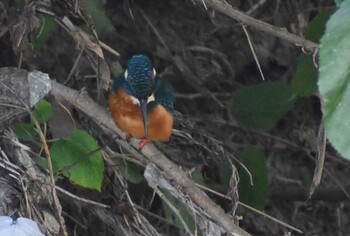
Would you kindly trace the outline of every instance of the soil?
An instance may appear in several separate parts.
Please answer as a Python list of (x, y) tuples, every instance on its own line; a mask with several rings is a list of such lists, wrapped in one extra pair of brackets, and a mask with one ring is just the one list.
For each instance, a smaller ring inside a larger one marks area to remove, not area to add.
[[(165, 149), (173, 161), (189, 169), (194, 168), (200, 170), (207, 185), (219, 192), (228, 193), (220, 181), (218, 170), (220, 166), (228, 163), (229, 155), (234, 155), (244, 148), (253, 146), (262, 150), (266, 158), (269, 186), (269, 197), (263, 212), (299, 229), (307, 236), (346, 236), (350, 230), (350, 206), (346, 191), (350, 189), (348, 176), (350, 163), (341, 157), (328, 144), (324, 172), (320, 186), (311, 200), (307, 200), (310, 182), (314, 172), (316, 151), (314, 145), (321, 119), (320, 103), (316, 95), (298, 99), (291, 110), (279, 122), (269, 133), (250, 129), (237, 122), (230, 109), (232, 95), (243, 86), (262, 83), (261, 77), (241, 24), (211, 9), (205, 11), (204, 6), (185, 0), (171, 1), (147, 0), (121, 1), (105, 0), (106, 13), (113, 25), (113, 29), (97, 33), (100, 40), (120, 53), (120, 58), (105, 51), (106, 62), (110, 64), (118, 60), (124, 68), (129, 57), (136, 53), (145, 53), (151, 57), (158, 74), (172, 83), (175, 93), (175, 129), (188, 133), (201, 145), (196, 146), (176, 136), (167, 144), (160, 144), (160, 149)], [(78, 90), (85, 88), (89, 95), (107, 107), (108, 91), (99, 96), (95, 80), (88, 76), (94, 74), (86, 53), (83, 54), (71, 78), (67, 83), (67, 78), (80, 52), (69, 34), (60, 27), (56, 27), (54, 33), (40, 48), (23, 57), (22, 68), (29, 70), (40, 70), (48, 74), (59, 82)], [(321, 9), (334, 7), (333, 1), (302, 1), (286, 0), (247, 1), (231, 0), (227, 1), (241, 11), (246, 12), (257, 6), (250, 16), (273, 25), (286, 28), (290, 32), (299, 35), (304, 35), (308, 23)], [(251, 27), (246, 28), (265, 77), (269, 81), (281, 80), (289, 82), (295, 72), (297, 57), (301, 52), (301, 48)], [(239, 206), (235, 216), (241, 217), (239, 223), (242, 228), (253, 235), (300, 235), (300, 234), (266, 217)], [(128, 183), (128, 191), (134, 203), (149, 209), (153, 214), (164, 217), (161, 200), (157, 197), (149, 208), (152, 191), (144, 180), (137, 184)], [(19, 57), (13, 49), (9, 33), (0, 36), (0, 67), (10, 66), (15, 68), (18, 64)], [(110, 203), (114, 201), (112, 196), (121, 194), (111, 187), (105, 186), (102, 193), (92, 193), (73, 186), (65, 180), (61, 180), (58, 185), (87, 197)], [(157, 230), (165, 235), (180, 235), (178, 228), (148, 214), (143, 214)], [(112, 235), (108, 230), (99, 231), (100, 226), (96, 226), (96, 230), (89, 230), (78, 225), (74, 219), (66, 217), (69, 233), (77, 229), (78, 235)], [(84, 210), (74, 213), (74, 206), (66, 203), (63, 207), (67, 213), (73, 215), (87, 225), (93, 220), (84, 215)], [(196, 81), (189, 80), (179, 69), (174, 61), (174, 57), (180, 57), (193, 75)], [(232, 208), (231, 202), (214, 195), (209, 195), (229, 213)], [(83, 115), (74, 113), (84, 129), (91, 130), (94, 126), (81, 120)], [(52, 130), (65, 126), (65, 123), (52, 123)], [(98, 137), (102, 146), (107, 144), (101, 142), (104, 138)], [(118, 209), (119, 214), (126, 212)]]

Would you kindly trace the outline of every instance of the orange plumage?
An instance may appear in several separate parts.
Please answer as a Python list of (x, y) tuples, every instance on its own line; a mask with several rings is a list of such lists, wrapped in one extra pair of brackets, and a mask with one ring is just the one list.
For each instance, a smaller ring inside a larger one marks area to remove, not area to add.
[[(133, 137), (141, 139), (141, 138), (145, 138), (145, 132), (141, 110), (139, 104), (134, 104), (129, 94), (126, 93), (124, 89), (121, 87), (110, 96), (109, 103), (109, 107), (113, 117), (117, 125), (125, 132), (132, 135)], [(172, 133), (173, 119), (170, 113), (160, 104), (155, 104), (157, 105), (148, 111), (148, 139), (155, 141), (168, 141)]]

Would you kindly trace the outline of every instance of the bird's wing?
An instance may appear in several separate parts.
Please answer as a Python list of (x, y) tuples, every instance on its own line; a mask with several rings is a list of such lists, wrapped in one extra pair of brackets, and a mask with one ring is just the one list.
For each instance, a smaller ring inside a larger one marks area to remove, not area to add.
[(173, 92), (173, 88), (170, 83), (166, 80), (156, 78), (155, 85), (155, 91), (154, 93), (155, 101), (165, 107), (167, 111), (169, 111), (172, 115), (174, 111), (173, 100), (174, 102)]

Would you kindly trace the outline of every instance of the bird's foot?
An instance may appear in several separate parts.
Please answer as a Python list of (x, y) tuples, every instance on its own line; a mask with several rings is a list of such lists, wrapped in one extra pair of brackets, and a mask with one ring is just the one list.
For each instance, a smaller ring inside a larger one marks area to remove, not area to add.
[(140, 141), (139, 146), (139, 151), (143, 151), (142, 150), (146, 144), (150, 142), (151, 141), (145, 138), (144, 138)]
[(130, 142), (130, 140), (132, 137), (131, 133), (125, 133), (125, 140), (128, 142)]

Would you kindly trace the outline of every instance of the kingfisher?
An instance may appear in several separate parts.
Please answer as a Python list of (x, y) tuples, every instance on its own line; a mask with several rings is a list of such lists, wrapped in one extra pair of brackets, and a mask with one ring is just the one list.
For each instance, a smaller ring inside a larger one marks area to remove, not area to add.
[(141, 150), (148, 141), (168, 141), (172, 133), (173, 121), (173, 92), (171, 84), (166, 80), (161, 79), (156, 75), (156, 71), (152, 64), (151, 60), (145, 55), (135, 55), (128, 61), (126, 70), (114, 81), (113, 88), (113, 92), (109, 100), (109, 108), (115, 122), (126, 134), (142, 140), (140, 146)]

